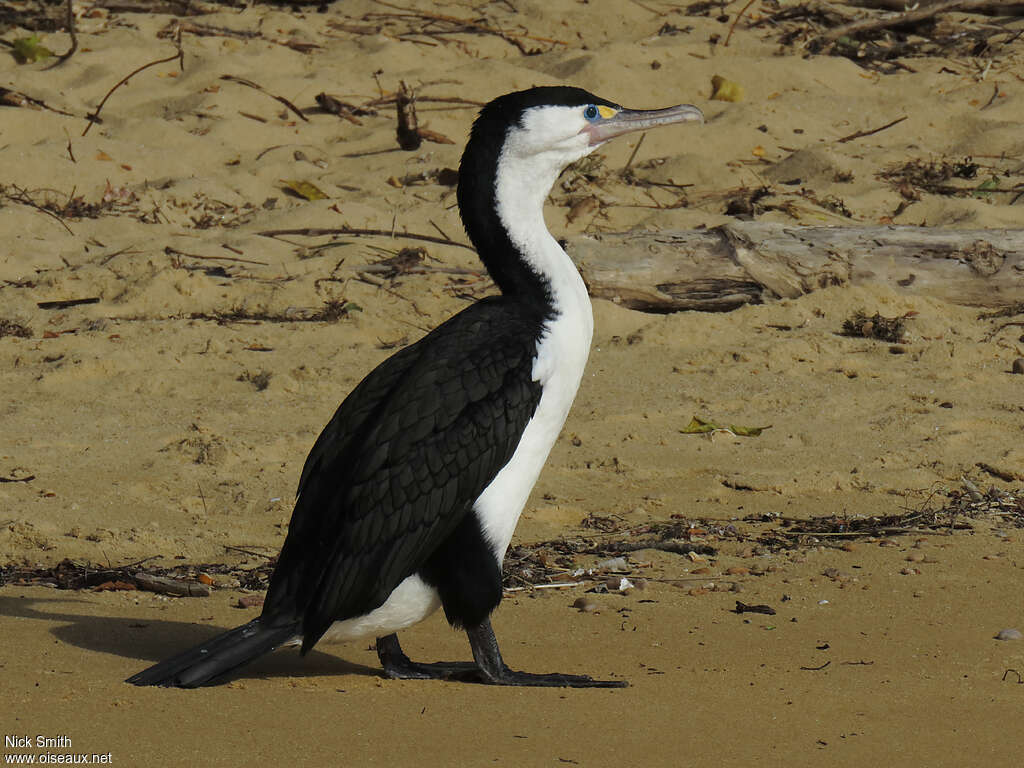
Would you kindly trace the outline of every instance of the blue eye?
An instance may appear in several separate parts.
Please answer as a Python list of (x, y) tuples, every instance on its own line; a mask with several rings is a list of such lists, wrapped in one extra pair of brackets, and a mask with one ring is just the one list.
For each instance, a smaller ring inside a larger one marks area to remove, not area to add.
[(599, 112), (596, 106), (592, 105), (588, 105), (584, 110), (584, 117), (588, 120), (595, 120), (599, 118)]

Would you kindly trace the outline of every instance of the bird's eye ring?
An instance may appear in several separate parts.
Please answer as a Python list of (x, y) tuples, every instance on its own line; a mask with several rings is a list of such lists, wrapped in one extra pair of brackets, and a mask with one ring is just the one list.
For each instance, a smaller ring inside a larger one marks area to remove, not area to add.
[(584, 117), (588, 120), (594, 120), (598, 119), (600, 115), (599, 111), (595, 105), (587, 105), (584, 110)]

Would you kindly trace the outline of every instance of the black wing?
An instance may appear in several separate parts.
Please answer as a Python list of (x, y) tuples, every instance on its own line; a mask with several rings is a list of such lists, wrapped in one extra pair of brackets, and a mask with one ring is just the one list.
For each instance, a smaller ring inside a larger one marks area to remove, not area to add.
[(499, 297), (477, 303), (378, 366), (346, 398), (316, 442), (304, 467), (288, 534), (268, 592), (263, 618), (271, 625), (302, 618), (303, 650), (308, 650), (334, 621), (361, 615), (381, 605), (404, 578), (416, 572), (470, 510), (474, 501), (511, 457), (540, 399), (540, 385), (532, 379), (532, 364), (544, 317)]

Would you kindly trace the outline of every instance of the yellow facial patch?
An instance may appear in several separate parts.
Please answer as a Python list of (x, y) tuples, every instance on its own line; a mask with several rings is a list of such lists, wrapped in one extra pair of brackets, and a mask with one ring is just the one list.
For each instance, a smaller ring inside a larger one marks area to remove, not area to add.
[(600, 115), (604, 119), (608, 119), (612, 117), (617, 114), (617, 110), (611, 108), (603, 105), (598, 105), (597, 109)]

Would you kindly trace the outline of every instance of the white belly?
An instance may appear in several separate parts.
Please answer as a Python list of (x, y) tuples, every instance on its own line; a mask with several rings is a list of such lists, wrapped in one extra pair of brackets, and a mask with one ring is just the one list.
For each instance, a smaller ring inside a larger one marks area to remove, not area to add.
[(327, 642), (340, 642), (368, 637), (382, 637), (406, 628), (423, 620), (435, 611), (440, 605), (440, 600), (437, 590), (427, 584), (417, 575), (412, 575), (403, 580), (391, 594), (383, 605), (366, 615), (334, 622), (321, 639)]

